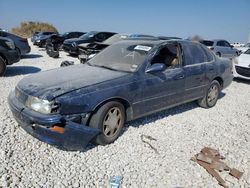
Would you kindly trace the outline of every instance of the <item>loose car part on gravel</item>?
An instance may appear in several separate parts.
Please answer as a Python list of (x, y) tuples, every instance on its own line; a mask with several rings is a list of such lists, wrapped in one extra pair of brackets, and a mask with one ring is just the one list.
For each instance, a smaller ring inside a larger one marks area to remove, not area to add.
[(222, 161), (220, 161), (226, 158), (222, 156), (221, 156), (218, 150), (213, 149), (208, 147), (204, 147), (201, 151), (201, 152), (197, 154), (193, 157), (190, 159), (192, 160), (195, 162), (196, 162), (201, 166), (206, 169), (208, 173), (214, 177), (215, 177), (219, 184), (220, 185), (226, 188), (228, 188), (228, 187), (224, 179), (223, 180), (217, 171), (221, 172), (224, 171), (229, 171), (229, 174), (234, 177), (238, 179), (240, 179), (243, 174), (243, 172), (241, 172), (234, 168), (231, 168)]

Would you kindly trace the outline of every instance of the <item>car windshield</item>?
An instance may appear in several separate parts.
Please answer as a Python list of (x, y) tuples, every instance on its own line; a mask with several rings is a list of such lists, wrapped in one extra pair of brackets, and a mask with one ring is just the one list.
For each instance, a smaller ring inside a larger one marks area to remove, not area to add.
[(98, 54), (88, 62), (89, 65), (94, 66), (102, 67), (114, 70), (128, 72), (135, 72), (140, 65), (144, 62), (149, 52), (154, 46), (154, 44), (150, 43), (149, 44), (145, 42), (143, 43), (128, 41), (124, 42), (123, 40), (123, 42), (119, 42), (112, 45), (108, 47), (104, 50)]
[(250, 55), (250, 47), (248, 50), (243, 53), (246, 54)]
[(79, 38), (85, 40), (87, 40), (93, 37), (97, 32), (93, 31), (89, 32), (85, 34), (80, 36)]
[(205, 41), (201, 41), (201, 43), (207, 46), (213, 46), (214, 42), (213, 41), (203, 40)]
[(61, 34), (58, 36), (65, 37), (70, 33), (68, 32)]

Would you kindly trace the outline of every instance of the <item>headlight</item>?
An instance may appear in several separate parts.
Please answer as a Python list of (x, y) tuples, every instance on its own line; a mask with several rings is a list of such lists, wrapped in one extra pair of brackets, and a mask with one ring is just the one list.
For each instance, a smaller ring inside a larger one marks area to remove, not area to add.
[(25, 105), (35, 111), (39, 112), (43, 114), (50, 114), (52, 109), (52, 102), (51, 102), (47, 100), (43, 100), (36, 97), (31, 96), (30, 95), (26, 101)]
[(15, 45), (14, 42), (10, 41), (5, 41), (5, 43), (10, 49), (14, 50), (15, 49)]
[(236, 58), (233, 58), (233, 64), (238, 64), (238, 57), (234, 57)]
[(40, 41), (41, 40), (37, 40), (35, 41), (39, 43)]
[(74, 41), (72, 44), (73, 47), (76, 47), (77, 45), (76, 41), (75, 43)]

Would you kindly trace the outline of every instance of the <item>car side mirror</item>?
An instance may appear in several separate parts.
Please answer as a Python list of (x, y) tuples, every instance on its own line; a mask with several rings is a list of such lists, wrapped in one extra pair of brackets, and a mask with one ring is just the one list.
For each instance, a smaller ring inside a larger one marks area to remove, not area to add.
[(152, 65), (146, 69), (146, 73), (151, 73), (163, 71), (166, 69), (166, 65), (162, 63), (156, 63)]
[(234, 46), (232, 45), (229, 46), (232, 48), (234, 48)]

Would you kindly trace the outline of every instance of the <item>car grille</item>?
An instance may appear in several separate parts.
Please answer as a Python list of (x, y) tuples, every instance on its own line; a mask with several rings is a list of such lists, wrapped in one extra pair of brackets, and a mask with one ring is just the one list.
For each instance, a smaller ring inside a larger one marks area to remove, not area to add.
[(235, 66), (236, 70), (237, 73), (241, 75), (246, 77), (250, 77), (250, 68), (241, 67), (239, 66)]
[(18, 100), (23, 104), (25, 104), (26, 101), (28, 97), (28, 95), (27, 95), (23, 92), (17, 88), (15, 88), (15, 95)]

